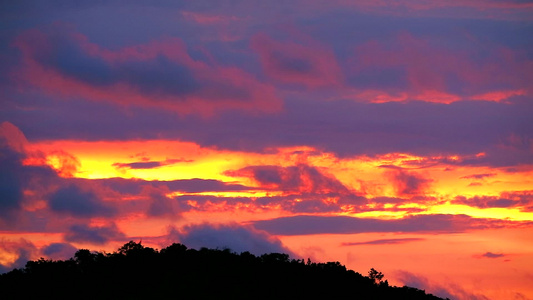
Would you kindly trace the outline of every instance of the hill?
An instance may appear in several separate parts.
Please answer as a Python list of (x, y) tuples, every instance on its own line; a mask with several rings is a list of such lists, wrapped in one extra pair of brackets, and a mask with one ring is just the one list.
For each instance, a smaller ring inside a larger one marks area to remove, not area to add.
[(435, 300), (442, 299), (415, 288), (390, 286), (381, 273), (373, 269), (365, 276), (347, 269), (338, 262), (317, 263), (289, 258), (288, 254), (274, 253), (258, 256), (245, 252), (240, 254), (234, 253), (227, 249), (221, 250), (203, 248), (199, 250), (189, 249), (183, 244), (173, 244), (159, 251), (131, 241), (112, 253), (91, 252), (85, 249), (78, 250), (72, 259), (55, 261), (42, 259), (35, 261), (29, 261), (24, 268), (13, 270), (0, 276), (0, 294), (3, 299), (32, 299), (37, 298), (72, 299), (216, 299), (321, 299), (384, 299)]

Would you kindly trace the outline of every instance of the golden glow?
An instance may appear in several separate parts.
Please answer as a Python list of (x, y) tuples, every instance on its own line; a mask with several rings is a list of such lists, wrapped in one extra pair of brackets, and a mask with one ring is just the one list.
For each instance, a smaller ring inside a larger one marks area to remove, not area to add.
[(206, 192), (190, 193), (174, 192), (167, 194), (167, 197), (174, 197), (188, 195), (213, 196), (221, 198), (240, 197), (253, 198), (266, 197), (279, 196), (283, 194), (281, 192), (271, 191), (264, 191), (255, 190), (251, 191), (240, 191), (232, 192), (234, 191), (224, 192)]
[[(351, 204), (341, 206), (344, 213), (365, 217), (396, 218), (404, 216), (412, 208), (425, 210), (429, 213), (439, 213), (466, 214), (477, 217), (508, 218), (515, 220), (531, 220), (531, 214), (522, 212), (518, 209), (497, 208), (483, 209), (463, 205), (441, 204), (432, 203), (451, 201), (456, 197), (497, 196), (508, 191), (529, 191), (533, 182), (527, 178), (533, 178), (533, 168), (529, 166), (518, 167), (514, 174), (502, 169), (480, 166), (460, 166), (462, 160), (485, 156), (484, 152), (468, 156), (453, 155), (447, 156), (424, 157), (403, 153), (391, 153), (372, 157), (366, 156), (339, 158), (332, 153), (322, 152), (308, 146), (271, 149), (265, 153), (253, 153), (223, 150), (203, 147), (191, 142), (160, 140), (144, 141), (114, 141), (110, 142), (56, 141), (35, 143), (30, 146), (32, 151), (45, 154), (45, 158), (27, 158), (26, 164), (47, 164), (67, 175), (84, 178), (108, 178), (112, 177), (137, 178), (146, 180), (211, 179), (258, 188), (260, 184), (250, 177), (232, 177), (225, 171), (238, 170), (248, 166), (269, 165), (285, 167), (304, 164), (317, 168), (321, 173), (338, 181), (354, 193), (370, 198), (379, 197), (403, 198), (402, 204), (386, 203), (381, 208), (370, 202), (367, 207), (371, 212), (357, 212)], [(187, 194), (220, 197), (244, 197), (253, 198), (283, 195), (284, 191), (260, 190), (195, 193)], [(425, 180), (425, 184), (407, 195), (402, 195), (395, 185), (395, 178), (399, 173)], [(407, 200), (418, 193), (429, 199), (423, 204)], [(335, 204), (337, 199), (325, 197), (324, 203)], [(138, 163), (152, 163), (151, 168), (139, 168)], [(303, 183), (311, 184), (308, 178), (301, 178)], [(172, 193), (167, 196), (185, 195), (178, 193)], [(282, 209), (274, 204), (270, 209)], [(221, 209), (212, 203), (211, 208)]]
[(377, 218), (386, 220), (389, 219), (399, 219), (405, 216), (406, 214), (405, 212), (399, 211), (383, 211), (378, 210), (374, 211), (371, 211), (359, 213), (351, 214), (349, 215), (353, 217), (366, 218)]
[(446, 204), (432, 206), (427, 209), (429, 210), (423, 214), (463, 214), (478, 218), (485, 218), (506, 219), (516, 221), (533, 221), (533, 213), (529, 212), (523, 212), (518, 209), (514, 208), (487, 208), (481, 209), (464, 205), (446, 203)]

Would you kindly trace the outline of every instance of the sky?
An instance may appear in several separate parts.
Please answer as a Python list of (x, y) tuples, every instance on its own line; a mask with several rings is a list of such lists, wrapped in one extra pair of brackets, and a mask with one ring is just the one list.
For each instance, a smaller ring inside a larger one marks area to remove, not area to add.
[(533, 2), (525, 0), (269, 1), (19, 1), (0, 2), (0, 273), (22, 266), (30, 259), (68, 259), (79, 248), (111, 252), (129, 240), (160, 249), (178, 241), (192, 248), (209, 247), (258, 254), (276, 252), (320, 262), (337, 261), (365, 275), (371, 267), (383, 272), (390, 284), (413, 286), (450, 299), (533, 299), (533, 46)]

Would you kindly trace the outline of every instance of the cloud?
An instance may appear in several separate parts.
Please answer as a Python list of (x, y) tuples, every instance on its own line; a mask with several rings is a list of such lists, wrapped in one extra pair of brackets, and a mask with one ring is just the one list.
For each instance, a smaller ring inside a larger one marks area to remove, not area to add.
[(429, 183), (433, 180), (425, 178), (420, 175), (416, 173), (398, 169), (394, 171), (388, 173), (388, 177), (392, 180), (392, 183), (398, 195), (415, 195), (424, 194), (425, 190), (429, 187)]
[(4, 264), (0, 263), (0, 274), (7, 272), (15, 268), (21, 268), (25, 266), (26, 262), (32, 259), (35, 259), (35, 257), (37, 250), (34, 244), (29, 241), (22, 238), (16, 241), (0, 238), (0, 252), (13, 254), (17, 257), (14, 261)]
[(72, 155), (63, 151), (52, 151), (46, 153), (46, 157), (47, 163), (52, 165), (54, 169), (58, 174), (59, 176), (64, 177), (73, 177), (77, 172), (81, 165), (78, 159)]
[(24, 203), (29, 202), (29, 197), (24, 196), (24, 191), (31, 191), (38, 190), (41, 186), (45, 186), (58, 179), (57, 175), (53, 170), (46, 166), (38, 166), (24, 165), (24, 160), (28, 157), (26, 151), (26, 146), (28, 143), (24, 135), (19, 129), (9, 122), (3, 122), (0, 126), (0, 168), (3, 172), (0, 172), (0, 220), (9, 221), (14, 222), (13, 218), (22, 210)]
[[(373, 39), (356, 46), (350, 69), (349, 82), (362, 91), (355, 98), (376, 102), (401, 101), (418, 100), (439, 103), (449, 103), (472, 98), (479, 100), (488, 98), (477, 95), (491, 92), (495, 93), (494, 89), (501, 90), (521, 90), (528, 86), (526, 78), (533, 76), (532, 70), (527, 70), (530, 61), (519, 52), (512, 49), (501, 47), (487, 47), (482, 49), (488, 49), (486, 55), (480, 56), (480, 47), (457, 51), (454, 47), (459, 40), (466, 44), (470, 42), (464, 37), (455, 37), (452, 43), (447, 43), (444, 48), (441, 39), (420, 37), (406, 30), (397, 34), (394, 38), (380, 39)], [(505, 100), (521, 94), (499, 92), (497, 97), (490, 97), (490, 101)]]
[(461, 179), (473, 179), (480, 180), (489, 177), (495, 176), (497, 174), (495, 173), (483, 173), (481, 174), (473, 174), (465, 176), (462, 176)]
[(251, 190), (255, 190), (256, 188), (234, 183), (229, 183), (217, 180), (209, 179), (201, 179), (197, 178), (191, 179), (185, 179), (165, 181), (154, 180), (150, 181), (132, 178), (133, 179), (115, 178), (107, 178), (103, 179), (95, 179), (91, 181), (123, 194), (139, 194), (144, 186), (150, 186), (161, 189), (164, 188), (172, 192), (194, 193), (209, 192), (238, 191)]
[(151, 169), (169, 165), (171, 165), (183, 162), (193, 162), (193, 160), (179, 159), (166, 159), (168, 160), (160, 161), (146, 161), (127, 163), (115, 163), (111, 164), (118, 169)]
[(178, 215), (176, 207), (176, 201), (166, 196), (169, 192), (169, 190), (165, 188), (159, 189), (149, 186), (145, 186), (141, 194), (146, 196), (149, 200), (149, 205), (146, 214), (152, 217), (161, 217), (166, 216), (171, 217), (175, 219)]
[[(179, 206), (180, 210), (185, 211), (193, 210), (202, 211), (216, 210), (217, 211), (231, 211), (240, 208), (244, 205), (245, 207), (249, 205), (253, 206), (253, 200), (248, 197), (225, 197), (221, 196), (199, 195), (184, 195), (172, 198), (177, 201)], [(251, 209), (253, 207), (248, 207)]]
[(306, 194), (300, 195), (296, 194), (294, 195), (255, 197), (231, 197), (203, 195), (184, 195), (173, 198), (178, 201), (180, 209), (186, 211), (190, 210), (207, 211), (213, 210), (220, 211), (251, 210), (249, 211), (262, 210), (282, 210), (295, 213), (315, 213), (342, 212), (344, 208), (348, 210), (358, 208), (362, 205), (367, 202), (366, 198), (353, 195), (341, 196), (335, 194), (327, 195), (322, 194), (320, 195)]
[(108, 217), (116, 214), (116, 209), (103, 202), (91, 191), (85, 191), (75, 185), (69, 185), (59, 189), (54, 193), (49, 196), (49, 203), (50, 209), (56, 212), (70, 214), (77, 217), (88, 217), (101, 216)]
[(472, 1), (450, 2), (443, 0), (430, 1), (420, 0), (401, 0), (392, 2), (354, 1), (328, 1), (328, 5), (317, 6), (322, 10), (328, 10), (338, 9), (355, 11), (378, 15), (384, 15), (388, 19), (395, 17), (411, 18), (415, 17), (432, 18), (459, 19), (482, 19), (505, 20), (530, 20), (529, 14), (533, 8), (528, 1), (500, 1), (496, 0), (480, 1)]
[(0, 146), (3, 148), (8, 148), (18, 153), (23, 153), (28, 145), (29, 144), (23, 132), (17, 127), (9, 122), (5, 121), (0, 124)]
[(374, 232), (407, 232), (430, 233), (450, 233), (491, 228), (497, 228), (519, 226), (532, 226), (533, 222), (517, 222), (495, 219), (487, 219), (473, 218), (466, 215), (454, 215), (437, 214), (433, 215), (418, 215), (410, 216), (400, 219), (387, 220), (368, 218), (361, 218), (342, 216), (321, 216), (301, 215), (265, 220), (254, 221), (250, 223), (256, 228), (265, 231), (275, 235), (298, 235), (321, 234), (348, 234)]
[(468, 198), (463, 196), (457, 196), (453, 201), (453, 203), (466, 205), (479, 208), (506, 208), (517, 207), (526, 208), (533, 204), (533, 191), (517, 191), (515, 192), (504, 192), (497, 196), (476, 196)]
[(228, 248), (235, 252), (239, 253), (247, 251), (256, 255), (260, 255), (266, 253), (283, 253), (292, 254), (292, 252), (283, 245), (280, 240), (265, 233), (267, 232), (259, 231), (251, 227), (242, 226), (237, 224), (226, 224), (220, 225), (204, 224), (198, 225), (191, 225), (184, 227), (180, 230), (172, 229), (169, 234), (169, 239), (177, 239), (186, 246), (198, 249), (202, 247), (223, 249)]
[(481, 294), (478, 294), (473, 291), (468, 291), (464, 289), (459, 285), (454, 283), (444, 283), (436, 284), (430, 281), (426, 278), (422, 276), (418, 275), (405, 271), (396, 271), (396, 275), (397, 279), (401, 281), (404, 285), (414, 287), (425, 290), (426, 292), (431, 293), (439, 297), (444, 298), (454, 299), (461, 300), (489, 300), (489, 298)]
[(185, 17), (186, 19), (199, 24), (204, 25), (213, 25), (226, 24), (231, 22), (235, 22), (240, 20), (240, 18), (233, 16), (219, 15), (203, 13), (198, 12), (186, 11), (181, 11), (181, 15)]
[(68, 230), (64, 237), (66, 241), (78, 243), (105, 244), (110, 241), (122, 240), (125, 239), (125, 235), (113, 224), (108, 226), (90, 226), (82, 224), (78, 225), (72, 225)]
[(252, 49), (259, 53), (260, 62), (267, 75), (280, 82), (288, 84), (295, 84), (311, 88), (322, 87), (337, 87), (341, 85), (343, 80), (341, 71), (338, 65), (333, 51), (315, 41), (311, 41), (311, 38), (306, 38), (304, 43), (295, 42), (294, 39), (287, 41), (278, 41), (271, 38), (265, 34), (255, 34), (251, 39)]
[(228, 176), (239, 177), (246, 177), (255, 180), (262, 188), (282, 191), (288, 194), (293, 193), (332, 194), (342, 194), (346, 195), (351, 193), (344, 185), (333, 176), (325, 174), (315, 167), (303, 164), (289, 167), (272, 166), (249, 166), (238, 170), (226, 171), (224, 174)]
[[(413, 155), (441, 157), (460, 156), (458, 161), (442, 159), (431, 162), (463, 166), (504, 166), (508, 167), (524, 165), (533, 159), (526, 138), (533, 135), (529, 125), (533, 109), (526, 98), (509, 104), (492, 102), (460, 101), (448, 105), (422, 102), (396, 103), (360, 103), (352, 101), (325, 101), (308, 96), (303, 99), (295, 98), (285, 103), (285, 112), (278, 114), (244, 114), (233, 111), (220, 112), (216, 118), (205, 119), (196, 115), (178, 119), (172, 111), (156, 111), (132, 106), (127, 113), (122, 109), (102, 103), (71, 100), (59, 106), (49, 99), (31, 100), (30, 106), (39, 109), (20, 111), (12, 109), (6, 118), (17, 122), (29, 137), (40, 140), (61, 139), (104, 140), (153, 139), (176, 139), (194, 142), (203, 147), (263, 153), (269, 149), (306, 145), (327, 153), (332, 153), (341, 158), (359, 155), (376, 155), (390, 153), (408, 153)], [(94, 122), (85, 115), (99, 114), (99, 122)], [(40, 109), (45, 109), (57, 122), (49, 123), (49, 118)], [(39, 123), (47, 124), (46, 127), (35, 125)]]
[(3, 169), (0, 173), (0, 218), (5, 218), (9, 217), (21, 207), (21, 203), (23, 196), (22, 188), (24, 183), (24, 169), (21, 165), (24, 157), (24, 149), (27, 143), (28, 143), (24, 135), (19, 129), (9, 122), (4, 122), (0, 124), (0, 169)]
[(107, 49), (90, 42), (87, 37), (61, 23), (27, 31), (18, 37), (14, 44), (22, 54), (22, 66), (15, 72), (20, 81), (28, 83), (54, 95), (61, 95), (65, 97), (82, 97), (89, 100), (109, 102), (122, 105), (135, 105), (167, 110), (185, 114), (190, 113), (210, 115), (219, 110), (236, 109), (251, 111), (271, 112), (280, 110), (282, 104), (272, 87), (258, 81), (253, 75), (235, 67), (230, 67), (209, 64), (191, 57), (184, 42), (178, 38), (169, 38), (140, 45), (113, 50)]
[(410, 242), (421, 241), (426, 240), (423, 238), (397, 238), (393, 239), (382, 239), (363, 242), (346, 242), (341, 244), (343, 246), (368, 245), (374, 245), (395, 244), (401, 244)]
[(485, 253), (480, 255), (476, 255), (473, 257), (480, 258), (498, 258), (507, 256), (506, 254), (500, 253), (487, 252)]
[(21, 156), (20, 154), (5, 148), (2, 148), (0, 155), (0, 168), (3, 170), (0, 173), (0, 218), (4, 219), (9, 218), (21, 208), (21, 204), (23, 197), (23, 191), (22, 187), (24, 183), (23, 178), (22, 169), (20, 165)]
[(52, 243), (42, 248), (41, 251), (44, 255), (50, 259), (55, 260), (67, 260), (73, 257), (75, 252), (78, 250), (77, 248), (68, 243)]

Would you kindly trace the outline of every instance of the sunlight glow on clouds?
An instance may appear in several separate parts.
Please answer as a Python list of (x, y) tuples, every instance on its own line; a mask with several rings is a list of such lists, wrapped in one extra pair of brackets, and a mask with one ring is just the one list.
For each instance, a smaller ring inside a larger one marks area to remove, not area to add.
[(0, 89), (0, 273), (22, 266), (28, 259), (69, 257), (78, 247), (109, 251), (132, 239), (157, 248), (180, 241), (195, 247), (231, 247), (238, 251), (285, 251), (298, 258), (338, 261), (363, 274), (372, 267), (384, 272), (391, 283), (416, 285), (438, 295), (458, 299), (510, 299), (533, 298), (533, 290), (527, 281), (533, 268), (533, 130), (531, 26), (533, 6), (523, 1), (274, 1), (215, 2), (157, 3), (51, 3), (25, 0), (0, 5), (0, 18), (4, 24), (0, 48)]

